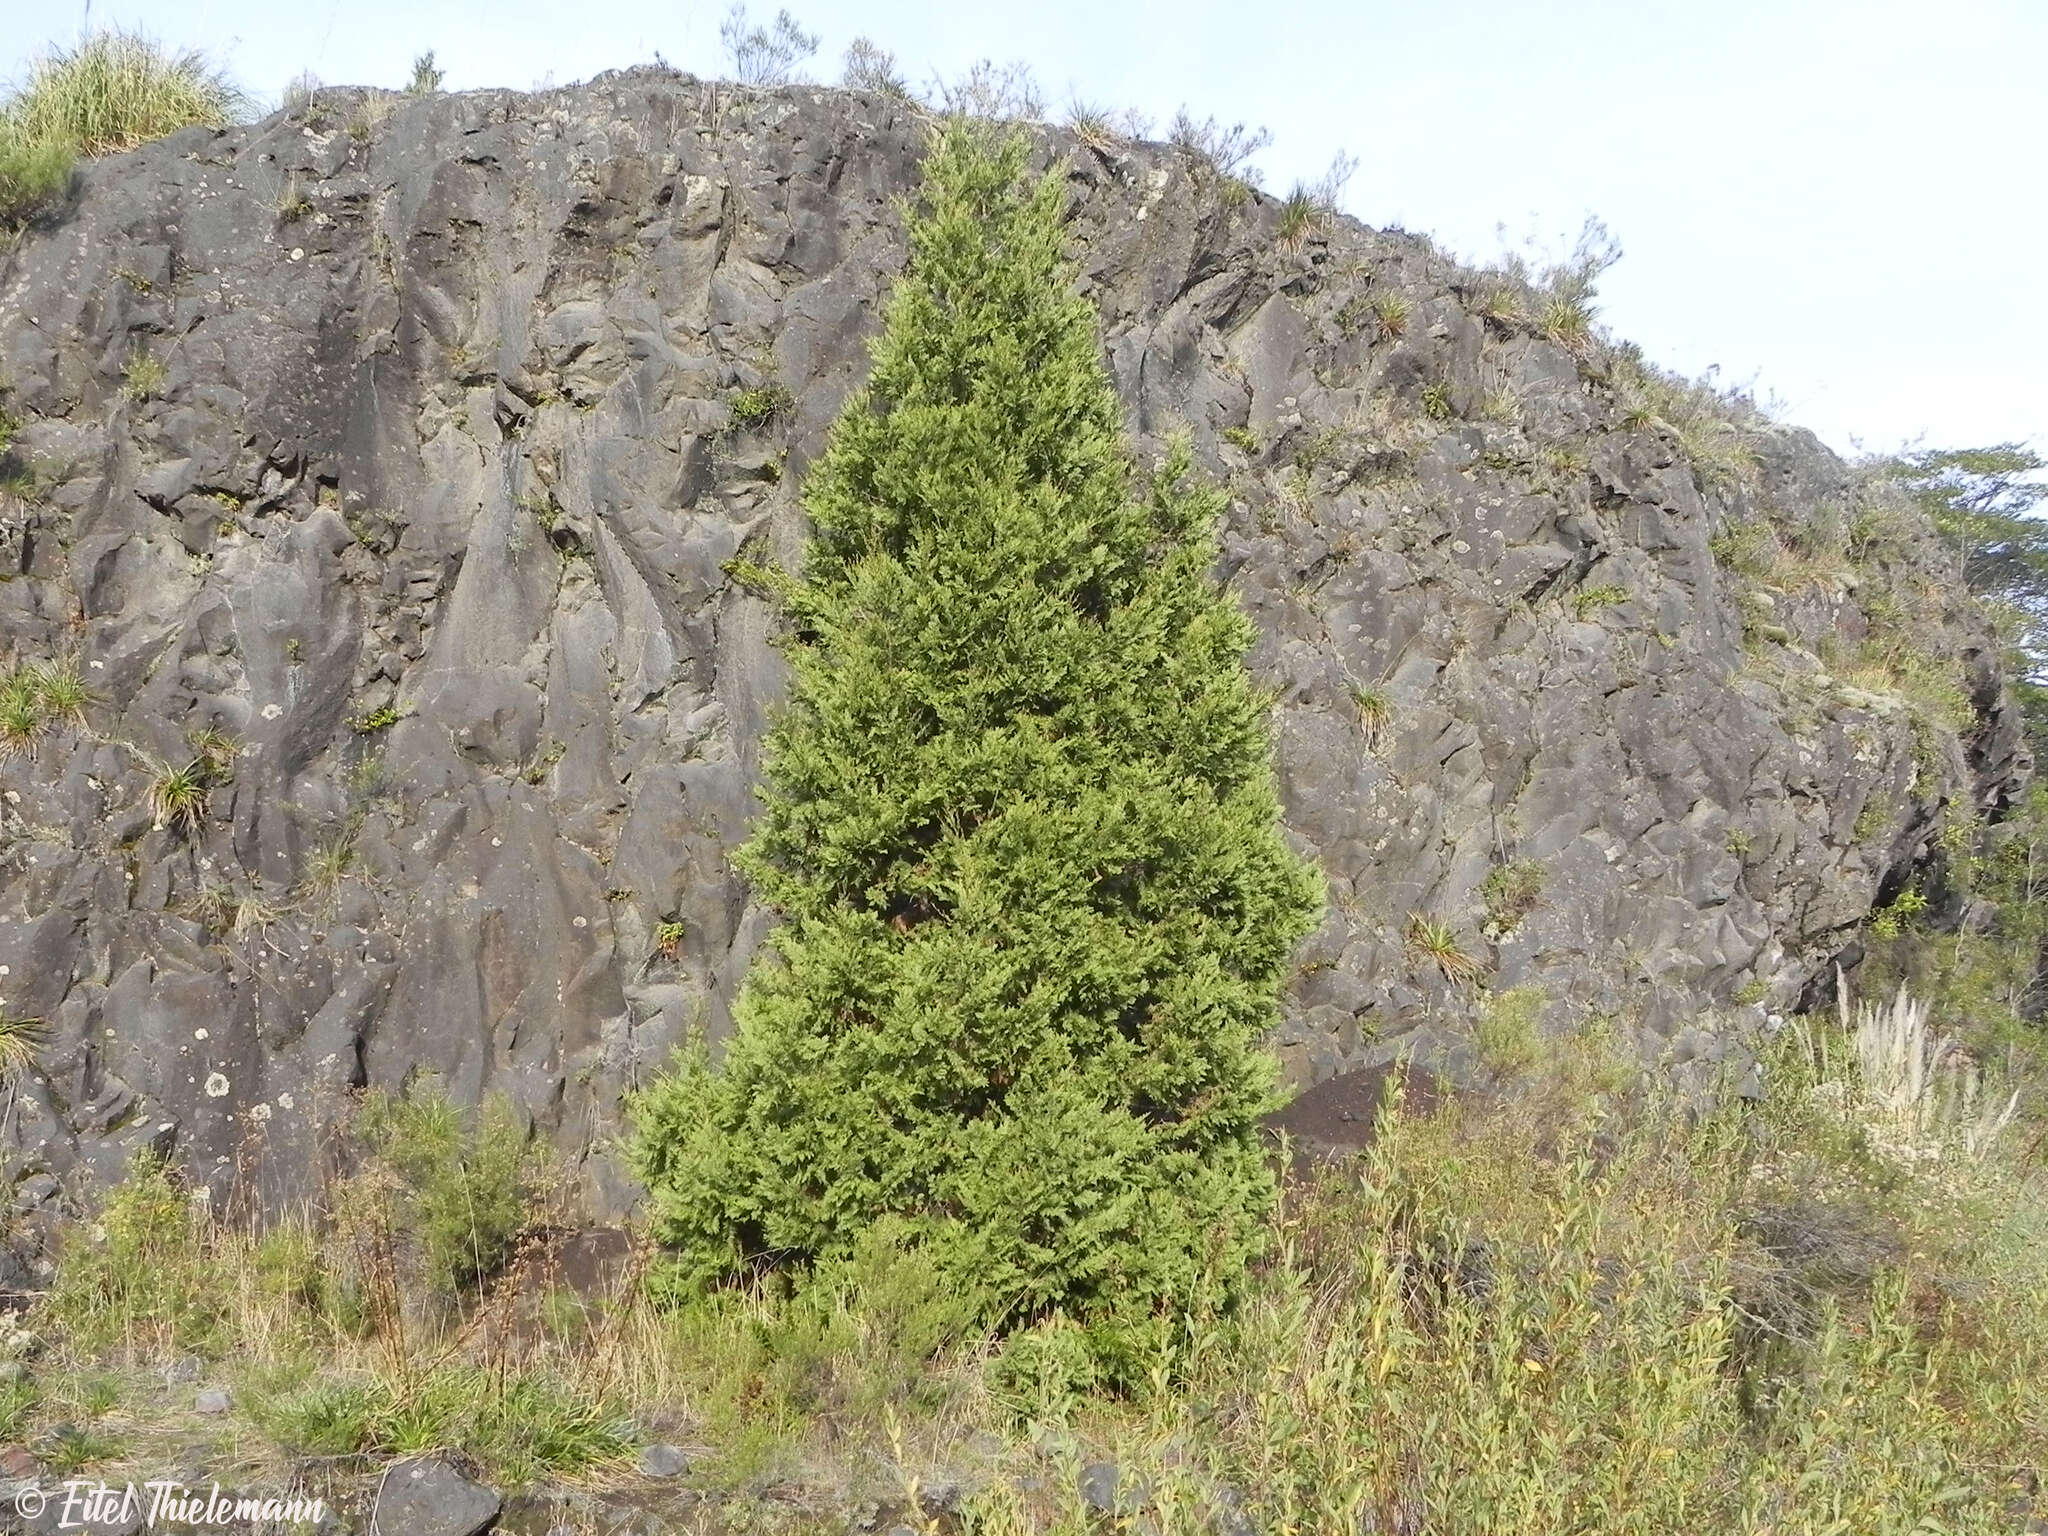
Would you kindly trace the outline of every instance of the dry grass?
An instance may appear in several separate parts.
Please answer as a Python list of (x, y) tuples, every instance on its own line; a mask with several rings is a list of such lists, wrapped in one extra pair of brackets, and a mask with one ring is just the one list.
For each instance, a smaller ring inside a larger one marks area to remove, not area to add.
[(568, 1291), (545, 1231), (554, 1197), (541, 1181), (503, 1258), (449, 1295), (418, 1285), (421, 1225), (404, 1192), (449, 1177), (449, 1148), (476, 1147), (440, 1121), (411, 1177), (387, 1154), (310, 1213), (262, 1232), (212, 1218), (161, 1171), (144, 1171), (69, 1252), (32, 1326), (49, 1342), (27, 1389), (0, 1406), (14, 1435), (66, 1418), (75, 1463), (111, 1473), (163, 1453), (164, 1398), (143, 1373), (188, 1351), (237, 1388), (233, 1426), (253, 1465), (444, 1446), (475, 1457), (492, 1478), (615, 1479), (632, 1447), (620, 1421), (693, 1448), (689, 1482), (736, 1528), (772, 1528), (749, 1491), (778, 1483), (795, 1502), (782, 1529), (884, 1502), (917, 1528), (941, 1515), (936, 1485), (964, 1478), (959, 1528), (999, 1536), (1109, 1529), (1077, 1492), (1084, 1462), (1113, 1462), (1159, 1531), (1208, 1530), (1228, 1510), (1259, 1531), (1686, 1534), (1702, 1531), (2011, 1531), (2009, 1471), (2038, 1464), (2048, 1415), (2048, 1191), (2005, 1136), (1902, 1157), (1877, 1127), (1941, 1073), (1922, 1015), (1894, 1009), (1761, 1039), (1768, 1098), (1687, 1113), (1596, 1036), (1541, 1040), (1531, 993), (1496, 998), (1481, 1044), (1516, 1094), (1415, 1113), (1391, 1104), (1364, 1159), (1290, 1184), (1233, 1313), (1192, 1318), (1119, 1396), (1089, 1386), (1074, 1324), (1049, 1318), (1001, 1347), (974, 1334), (922, 1264), (880, 1234), (792, 1296), (772, 1278), (660, 1311), (643, 1300), (633, 1257), (593, 1290)]

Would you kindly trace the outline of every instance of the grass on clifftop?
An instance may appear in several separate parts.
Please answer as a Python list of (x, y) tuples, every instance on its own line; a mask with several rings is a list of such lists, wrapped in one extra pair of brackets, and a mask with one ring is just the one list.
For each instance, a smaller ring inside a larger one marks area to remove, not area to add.
[(145, 35), (116, 28), (95, 33), (70, 50), (54, 49), (34, 65), (26, 84), (0, 104), (0, 225), (19, 224), (46, 210), (63, 196), (75, 159), (123, 152), (193, 124), (224, 125), (244, 106), (242, 95), (197, 52), (171, 53)]
[[(333, 1473), (374, 1477), (381, 1457), (439, 1447), (462, 1449), (501, 1482), (562, 1475), (596, 1487), (629, 1483), (634, 1441), (674, 1440), (691, 1458), (684, 1529), (840, 1529), (862, 1506), (914, 1527), (1004, 1535), (1095, 1530), (1204, 1531), (1226, 1507), (1267, 1532), (1653, 1533), (2002, 1532), (2048, 1457), (2048, 1190), (2028, 1126), (1993, 1131), (2004, 1101), (1933, 1060), (1929, 1032), (1882, 1011), (1867, 1028), (1799, 1022), (1764, 1043), (1767, 1097), (1692, 1117), (1593, 1042), (1522, 1057), (1503, 1098), (1388, 1111), (1366, 1156), (1288, 1183), (1237, 1306), (1165, 1339), (1122, 1392), (1084, 1384), (1075, 1326), (1055, 1319), (999, 1344), (971, 1327), (955, 1290), (877, 1231), (802, 1287), (733, 1285), (667, 1311), (646, 1303), (633, 1260), (607, 1286), (571, 1291), (547, 1258), (545, 1181), (437, 1102), (372, 1114), (379, 1152), (317, 1212), (262, 1231), (212, 1220), (160, 1169), (131, 1181), (65, 1255), (52, 1290), (23, 1321), (40, 1342), (25, 1382), (0, 1389), (0, 1436), (110, 1476), (162, 1466), (203, 1439), (250, 1481), (323, 1456)], [(160, 1367), (189, 1354), (236, 1398), (226, 1420), (194, 1418), (191, 1386), (166, 1389)], [(452, 1298), (410, 1261), (438, 1232), (484, 1274)], [(1097, 1495), (1108, 1466), (1135, 1510), (1124, 1519), (1089, 1513), (1080, 1487), (1090, 1466)], [(524, 1236), (506, 1229), (507, 1198), (524, 1186)], [(400, 1169), (416, 1199), (383, 1199)]]

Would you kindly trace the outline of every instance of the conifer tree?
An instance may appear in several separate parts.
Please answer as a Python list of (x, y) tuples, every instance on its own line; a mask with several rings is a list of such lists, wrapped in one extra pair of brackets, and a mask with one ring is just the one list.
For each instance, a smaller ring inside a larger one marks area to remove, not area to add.
[(1063, 177), (1027, 178), (1021, 138), (959, 121), (936, 135), (869, 384), (848, 403), (804, 492), (814, 530), (800, 577), (764, 572), (787, 617), (792, 696), (769, 734), (761, 814), (738, 864), (783, 922), (745, 983), (721, 1063), (691, 1052), (638, 1102), (636, 1152), (675, 1284), (843, 1255), (877, 1227), (913, 1248), (1000, 1326), (1051, 1313), (1141, 1320), (1218, 1302), (1255, 1251), (1273, 1187), (1255, 1132), (1274, 1095), (1271, 1059), (1263, 1049), (1291, 948), (1314, 922), (1320, 880), (1282, 841), (1265, 698), (1244, 669), (1252, 626), (1211, 577), (1221, 495), (1191, 481), (1184, 449), (1147, 476), (1133, 472), (1092, 309), (1074, 290), (1062, 255)]

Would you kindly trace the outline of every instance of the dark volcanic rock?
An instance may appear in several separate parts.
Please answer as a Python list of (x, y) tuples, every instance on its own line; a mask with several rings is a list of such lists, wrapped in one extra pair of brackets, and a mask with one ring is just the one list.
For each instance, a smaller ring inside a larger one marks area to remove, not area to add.
[[(782, 688), (768, 609), (725, 574), (741, 550), (788, 559), (801, 548), (798, 484), (851, 386), (902, 248), (895, 201), (913, 190), (926, 127), (910, 104), (823, 90), (749, 91), (643, 70), (560, 91), (407, 98), (367, 136), (349, 131), (346, 93), (224, 133), (197, 129), (86, 169), (75, 205), (0, 260), (0, 374), (36, 492), (0, 503), (0, 657), (76, 656), (97, 696), (91, 735), (66, 730), (0, 773), (0, 1003), (49, 1023), (41, 1078), (25, 1082), (4, 1131), (10, 1180), (113, 1178), (138, 1147), (172, 1150), (226, 1202), (304, 1189), (346, 1090), (430, 1068), (463, 1100), (500, 1090), (582, 1169), (589, 1210), (615, 1215), (633, 1192), (607, 1154), (621, 1097), (696, 1027), (717, 1037), (767, 922), (725, 860), (746, 829), (764, 719)], [(1989, 637), (1958, 601), (1930, 619), (1969, 665), (1976, 726), (1960, 740), (1917, 736), (1894, 698), (1842, 686), (1815, 656), (1821, 634), (1868, 622), (1839, 584), (1756, 624), (1758, 660), (1709, 537), (1764, 508), (1797, 514), (1858, 497), (1847, 469), (1806, 433), (1771, 428), (1753, 490), (1715, 489), (1658, 423), (1630, 426), (1598, 375), (1528, 326), (1478, 319), (1470, 277), (1418, 240), (1337, 221), (1289, 248), (1271, 198), (1241, 198), (1164, 146), (1103, 153), (1041, 130), (1043, 157), (1068, 154), (1076, 253), (1144, 463), (1177, 431), (1232, 496), (1222, 570), (1262, 630), (1253, 665), (1272, 684), (1289, 825), (1330, 877), (1329, 919), (1306, 947), (1276, 1048), (1297, 1084), (1411, 1053), (1453, 1064), (1473, 1001), (1403, 951), (1409, 913), (1443, 918), (1500, 984), (1543, 987), (1553, 1028), (1596, 1014), (1630, 1025), (1652, 1055), (1747, 983), (1788, 1004), (1921, 858), (1944, 800), (1996, 809), (2025, 768)], [(152, 824), (149, 761), (185, 762), (202, 728), (239, 743), (196, 836)], [(1509, 932), (1485, 931), (1481, 882), (1507, 858), (1543, 864), (1544, 898)], [(794, 404), (751, 431), (732, 422), (734, 394), (772, 383)], [(124, 389), (124, 368), (144, 350), (167, 370), (161, 390)], [(1381, 295), (1406, 301), (1404, 327), (1370, 322)], [(1383, 687), (1390, 719), (1362, 720), (1357, 695)], [(678, 952), (657, 951), (662, 922), (683, 923)], [(293, 180), (311, 211), (280, 215)]]
[(466, 1478), (438, 1459), (394, 1464), (383, 1475), (378, 1488), (372, 1524), (379, 1531), (404, 1532), (408, 1536), (472, 1536), (490, 1526), (502, 1505), (497, 1493)]

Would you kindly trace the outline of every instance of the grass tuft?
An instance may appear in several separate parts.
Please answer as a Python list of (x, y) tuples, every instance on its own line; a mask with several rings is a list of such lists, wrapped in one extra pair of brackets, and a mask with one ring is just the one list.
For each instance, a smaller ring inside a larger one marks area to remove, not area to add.
[(1406, 932), (1406, 948), (1412, 960), (1419, 964), (1434, 965), (1446, 981), (1454, 986), (1461, 986), (1477, 979), (1485, 970), (1484, 963), (1466, 952), (1459, 943), (1455, 929), (1448, 923), (1421, 913), (1411, 913)]

